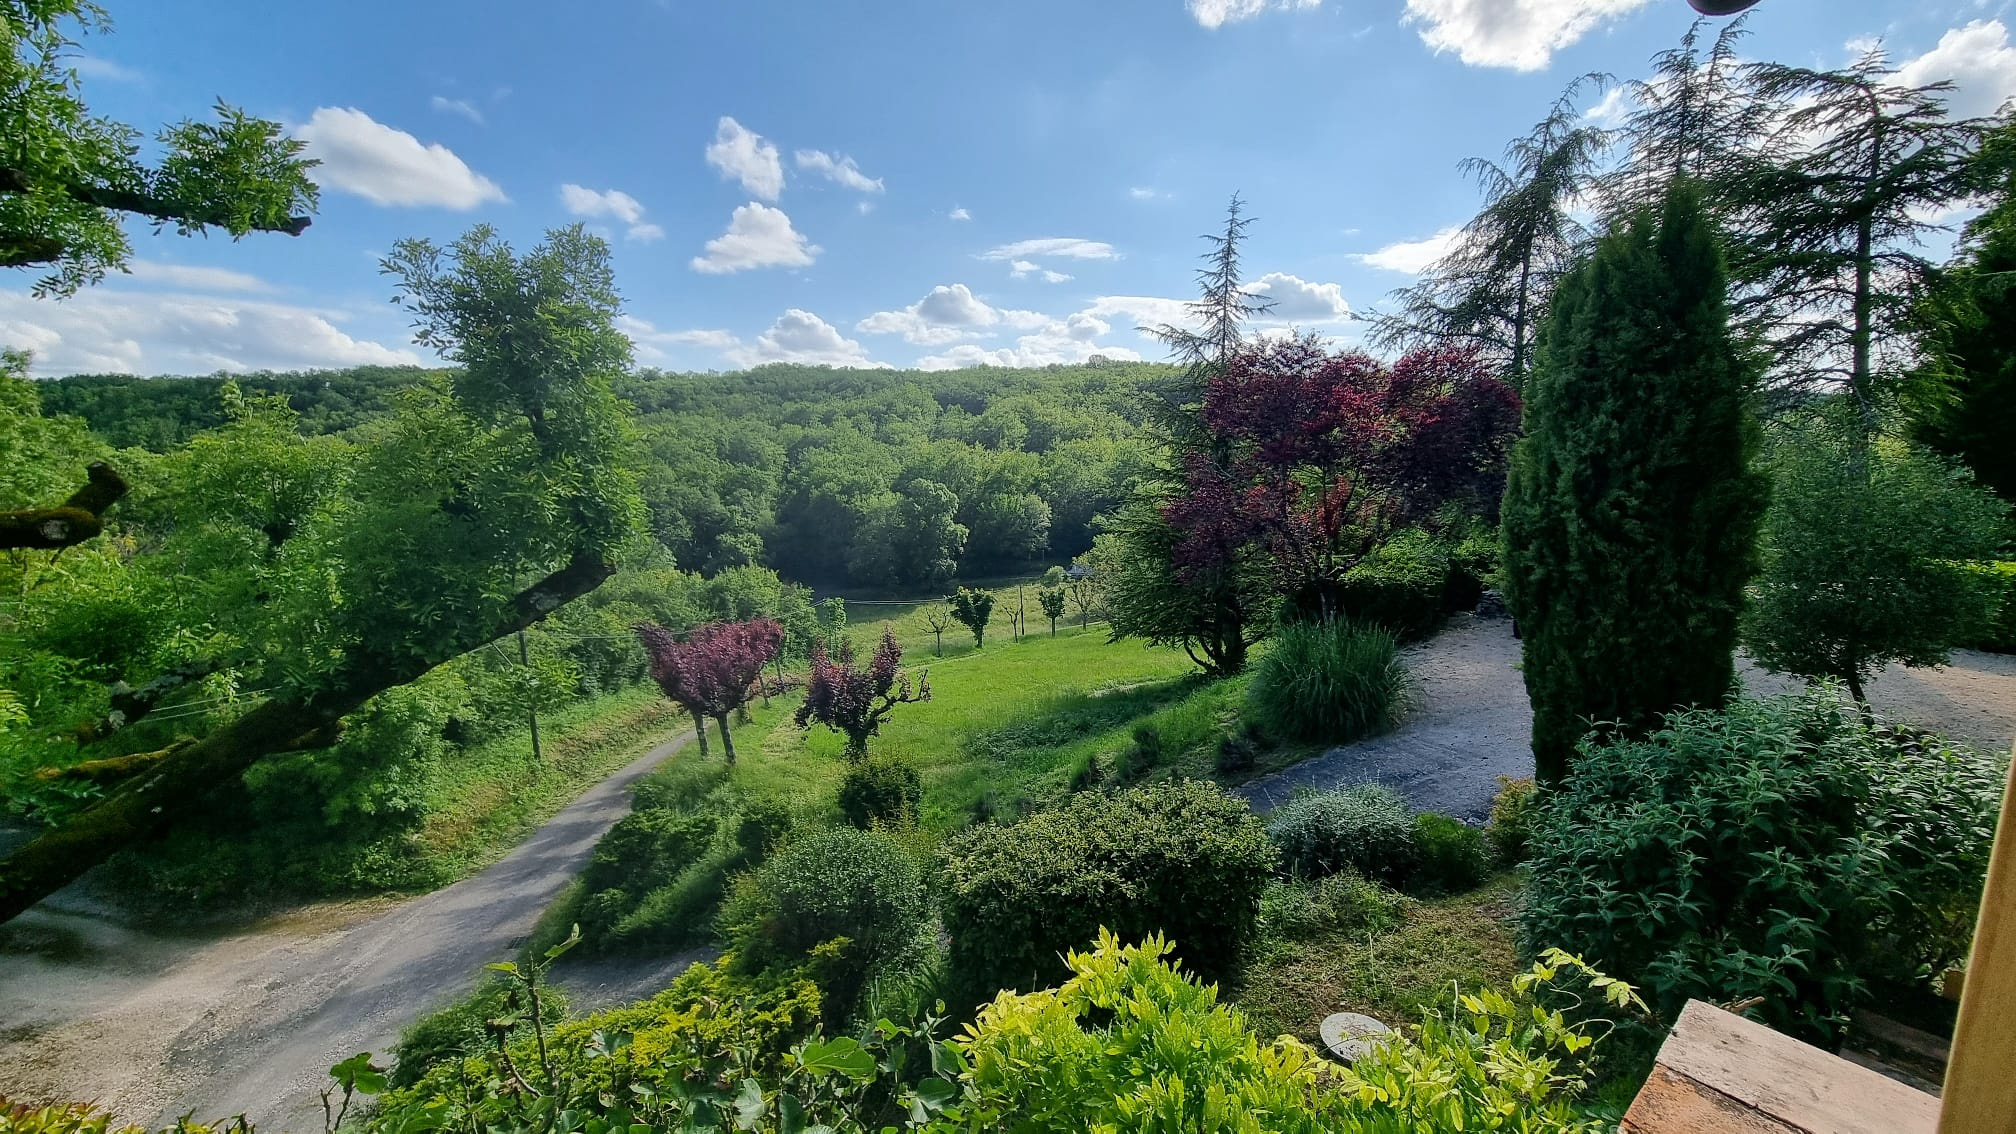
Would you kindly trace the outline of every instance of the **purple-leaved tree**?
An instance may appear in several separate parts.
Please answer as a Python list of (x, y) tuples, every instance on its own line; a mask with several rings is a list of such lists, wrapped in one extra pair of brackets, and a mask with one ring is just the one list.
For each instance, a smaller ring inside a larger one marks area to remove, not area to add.
[(778, 653), (784, 638), (783, 628), (772, 619), (760, 618), (744, 622), (711, 624), (694, 630), (681, 642), (671, 630), (646, 622), (634, 626), (650, 658), (650, 673), (669, 699), (685, 708), (693, 716), (702, 756), (708, 755), (706, 719), (711, 717), (717, 724), (726, 759), (731, 765), (735, 758), (728, 716), (746, 704), (761, 677), (763, 668)]
[(850, 760), (865, 760), (868, 739), (878, 733), (881, 724), (898, 704), (928, 701), (931, 697), (927, 670), (919, 673), (914, 689), (909, 675), (900, 670), (902, 651), (888, 627), (868, 667), (855, 668), (851, 641), (842, 637), (836, 658), (829, 656), (822, 645), (814, 647), (805, 701), (795, 714), (800, 727), (816, 722), (846, 736), (846, 754)]

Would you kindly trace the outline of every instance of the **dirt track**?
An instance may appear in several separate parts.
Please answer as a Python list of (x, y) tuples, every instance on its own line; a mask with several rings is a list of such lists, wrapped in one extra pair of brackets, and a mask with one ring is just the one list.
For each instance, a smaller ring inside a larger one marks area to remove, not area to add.
[[(1404, 655), (1416, 682), (1417, 707), (1395, 732), (1332, 751), (1241, 787), (1240, 793), (1262, 811), (1284, 802), (1298, 786), (1329, 788), (1365, 782), (1387, 783), (1419, 807), (1478, 821), (1486, 816), (1500, 776), (1532, 775), (1530, 747), (1531, 712), (1519, 670), (1520, 648), (1507, 620), (1481, 620), (1466, 614), (1433, 639), (1409, 648)], [(1891, 669), (1880, 674), (1867, 687), (1873, 704), (1885, 717), (1927, 725), (1985, 748), (2007, 751), (2016, 735), (2016, 656), (1958, 651), (1952, 666), (1935, 670)], [(1797, 689), (1798, 681), (1764, 673), (1744, 661), (1739, 670), (1748, 690), (1763, 696)]]
[[(167, 1121), (192, 1110), (199, 1120), (244, 1113), (266, 1130), (318, 1131), (323, 1121), (317, 1094), (332, 1063), (361, 1051), (386, 1052), (408, 1022), (467, 989), (484, 963), (509, 958), (553, 899), (582, 866), (602, 833), (628, 810), (628, 787), (688, 741), (689, 735), (660, 746), (580, 797), (499, 862), (472, 878), (413, 900), (316, 907), (221, 938), (178, 938), (140, 933), (49, 902), (0, 930), (0, 1093), (26, 1100), (89, 1099), (134, 1122)], [(604, 973), (605, 996), (632, 992), (633, 979)]]

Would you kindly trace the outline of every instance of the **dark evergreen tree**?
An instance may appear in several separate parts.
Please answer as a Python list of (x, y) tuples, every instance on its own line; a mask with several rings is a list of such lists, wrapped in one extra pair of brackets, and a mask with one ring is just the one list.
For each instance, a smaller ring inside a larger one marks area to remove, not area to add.
[(1531, 347), (1553, 289), (1589, 235), (1571, 213), (1577, 198), (1592, 185), (1596, 167), (1609, 146), (1609, 132), (1590, 123), (1578, 105), (1586, 89), (1600, 89), (1610, 80), (1592, 74), (1572, 83), (1532, 132), (1506, 146), (1503, 165), (1481, 158), (1467, 159), (1459, 168), (1477, 181), (1485, 196), (1484, 208), (1463, 229), (1455, 244), (1413, 287), (1397, 291), (1398, 311), (1376, 319), (1375, 338), (1384, 346), (1422, 347), (1454, 344), (1481, 348), (1489, 359), (1503, 366), (1505, 379), (1518, 390), (1530, 365)]
[(1759, 435), (1749, 402), (1757, 375), (1729, 331), (1726, 268), (1698, 189), (1684, 181), (1668, 194), (1658, 215), (1641, 210), (1600, 242), (1591, 258), (1562, 281), (1527, 389), (1526, 436), (1516, 449), (1504, 511), (1506, 596), (1524, 634), (1524, 677), (1533, 704), (1535, 765), (1544, 783), (1564, 777), (1579, 739), (1594, 725), (1632, 733), (1648, 729), (1676, 707), (1721, 704), (1734, 684), (1733, 657), (1745, 585), (1755, 569), (1757, 532), (1767, 496), (1766, 480), (1753, 466)]

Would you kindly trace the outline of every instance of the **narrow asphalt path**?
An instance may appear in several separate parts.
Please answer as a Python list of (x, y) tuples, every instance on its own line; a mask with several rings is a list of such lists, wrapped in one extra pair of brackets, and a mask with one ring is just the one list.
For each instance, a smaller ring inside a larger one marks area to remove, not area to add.
[(243, 1113), (267, 1130), (304, 1132), (323, 1123), (318, 1096), (332, 1064), (361, 1051), (386, 1053), (411, 1021), (467, 990), (485, 963), (510, 958), (560, 891), (585, 863), (600, 836), (627, 812), (633, 783), (688, 742), (689, 734), (664, 743), (585, 793), (492, 867), (442, 890), (403, 902), (313, 910), (223, 938), (180, 940), (141, 933), (60, 909), (38, 908), (0, 935), (0, 1092), (21, 1099), (93, 1099), (127, 1120), (168, 1122), (192, 1110), (199, 1120)]
[[(1418, 809), (1431, 809), (1475, 822), (1486, 819), (1500, 776), (1529, 776), (1534, 772), (1530, 750), (1531, 710), (1518, 666), (1521, 654), (1509, 622), (1461, 615), (1439, 635), (1402, 652), (1415, 681), (1415, 710), (1394, 732), (1334, 750), (1236, 789), (1262, 813), (1287, 800), (1299, 786), (1326, 790), (1370, 781), (1391, 786)], [(1951, 665), (1934, 669), (1889, 668), (1867, 684), (1871, 703), (1881, 716), (1929, 727), (1989, 751), (2007, 752), (2016, 736), (2016, 656), (1955, 650)], [(1803, 688), (1797, 679), (1767, 674), (1739, 656), (1739, 676), (1751, 696), (1770, 696)]]

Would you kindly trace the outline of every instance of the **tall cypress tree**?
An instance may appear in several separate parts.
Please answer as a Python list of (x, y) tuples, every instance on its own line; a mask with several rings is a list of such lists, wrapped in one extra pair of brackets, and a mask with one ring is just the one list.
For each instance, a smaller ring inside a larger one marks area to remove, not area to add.
[(1753, 464), (1759, 437), (1750, 402), (1758, 374), (1730, 333), (1726, 269), (1697, 187), (1684, 182), (1670, 190), (1659, 210), (1639, 212), (1608, 235), (1558, 289), (1527, 391), (1526, 435), (1515, 451), (1504, 511), (1506, 595), (1524, 635), (1524, 677), (1535, 712), (1533, 748), (1543, 783), (1565, 776), (1578, 740), (1593, 725), (1636, 733), (1678, 707), (1722, 704), (1734, 683), (1733, 656), (1745, 584), (1756, 569), (1756, 538), (1769, 487)]

